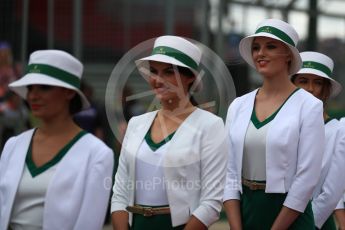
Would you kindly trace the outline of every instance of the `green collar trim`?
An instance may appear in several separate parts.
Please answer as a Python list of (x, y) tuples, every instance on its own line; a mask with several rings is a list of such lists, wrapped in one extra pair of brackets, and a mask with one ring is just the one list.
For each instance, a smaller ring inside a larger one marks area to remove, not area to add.
[(267, 118), (260, 122), (256, 115), (255, 109), (255, 105), (254, 105), (251, 117), (251, 120), (254, 126), (258, 129), (259, 129), (267, 124), (272, 121), (284, 105), (288, 100), (296, 91), (300, 89), (301, 88), (296, 88), (283, 103), (274, 113)]
[(148, 129), (150, 130), (146, 133), (145, 138), (145, 140), (152, 151), (155, 151), (166, 143), (171, 140), (174, 135), (176, 131), (170, 134), (164, 139), (158, 143), (156, 143), (152, 140), (151, 135), (151, 129)]
[(35, 73), (44, 74), (64, 82), (76, 88), (80, 89), (80, 78), (75, 75), (72, 74), (63, 70), (49, 65), (43, 64), (30, 64), (27, 68), (26, 74), (27, 73)]
[(57, 164), (67, 153), (72, 146), (83, 136), (88, 133), (84, 130), (80, 131), (75, 137), (58, 152), (51, 160), (47, 162), (43, 165), (39, 167), (37, 167), (33, 161), (32, 156), (32, 143), (33, 137), (37, 129), (36, 128), (32, 136), (32, 137), (27, 154), (26, 159), (26, 163), (29, 170), (30, 174), (34, 177), (42, 173)]
[(268, 33), (272, 34), (279, 38), (285, 42), (295, 47), (296, 46), (294, 42), (289, 35), (288, 35), (284, 32), (274, 27), (268, 26), (264, 26), (259, 28), (258, 28), (255, 33), (256, 34), (261, 32)]
[(309, 68), (318, 70), (324, 73), (328, 76), (330, 77), (332, 73), (331, 68), (330, 70), (327, 66), (317, 62), (309, 61), (305, 61), (304, 63), (303, 61), (302, 68)]
[(184, 53), (176, 49), (170, 47), (162, 46), (157, 46), (159, 47), (155, 47), (152, 52), (152, 55), (156, 54), (160, 54), (168, 56), (174, 58), (189, 67), (195, 70), (199, 69), (198, 68), (198, 64), (190, 57)]

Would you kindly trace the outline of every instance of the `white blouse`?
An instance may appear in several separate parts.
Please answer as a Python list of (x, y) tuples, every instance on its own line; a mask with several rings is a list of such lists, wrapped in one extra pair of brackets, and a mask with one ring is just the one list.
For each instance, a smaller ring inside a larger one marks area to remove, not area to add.
[(164, 170), (163, 166), (163, 162), (164, 156), (167, 151), (170, 141), (166, 143), (160, 147), (155, 151), (151, 149), (144, 139), (139, 149), (137, 154), (135, 174), (136, 181), (135, 188), (135, 203), (137, 204), (151, 206), (164, 206), (169, 204), (165, 186)]
[(270, 123), (263, 126), (258, 129), (254, 126), (253, 122), (250, 122), (246, 133), (244, 145), (243, 162), (242, 174), (243, 178), (250, 180), (261, 181), (266, 181), (266, 141), (267, 131), (270, 125)]
[(11, 229), (16, 230), (37, 230), (42, 229), (43, 221), (43, 213), (46, 194), (47, 189), (50, 181), (54, 174), (56, 169), (56, 165), (33, 177), (32, 177), (26, 164), (25, 164), (23, 172), (22, 178), (19, 184), (15, 200), (13, 206), (12, 213), (10, 221), (10, 225)]

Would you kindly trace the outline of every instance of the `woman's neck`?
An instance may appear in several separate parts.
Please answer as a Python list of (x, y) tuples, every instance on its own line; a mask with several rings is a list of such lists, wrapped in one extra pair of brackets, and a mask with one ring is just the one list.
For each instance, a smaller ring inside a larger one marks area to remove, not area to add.
[(194, 107), (192, 103), (190, 102), (189, 98), (182, 98), (184, 99), (177, 98), (173, 98), (167, 100), (161, 101), (161, 105), (162, 109), (161, 110), (168, 114), (177, 114), (184, 113)]
[(59, 117), (48, 119), (43, 119), (39, 127), (38, 128), (42, 134), (49, 136), (57, 135), (74, 134), (80, 131), (81, 129), (74, 122), (71, 116), (61, 116), (63, 117)]
[(176, 104), (171, 106), (162, 103), (162, 108), (159, 110), (158, 115), (161, 120), (166, 122), (170, 122), (178, 124), (182, 123), (196, 108), (190, 101), (186, 102), (187, 101), (183, 102), (179, 101), (177, 106)]
[(263, 77), (264, 79), (263, 84), (261, 88), (261, 91), (268, 95), (272, 95), (290, 93), (297, 88), (290, 80), (288, 75), (286, 74), (281, 74), (283, 75), (278, 75), (275, 77)]

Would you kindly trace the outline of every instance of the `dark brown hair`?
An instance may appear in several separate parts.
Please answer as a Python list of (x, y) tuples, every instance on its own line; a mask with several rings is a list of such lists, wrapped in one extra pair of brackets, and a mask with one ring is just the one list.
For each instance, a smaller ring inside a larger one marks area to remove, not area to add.
[[(196, 76), (195, 75), (189, 68), (185, 67), (177, 66), (178, 72), (183, 75), (190, 78), (195, 78), (196, 80)], [(195, 80), (189, 85), (188, 89), (190, 96), (190, 102), (193, 104), (191, 105), (197, 106), (198, 104), (194, 97), (191, 94), (190, 90)]]
[(69, 111), (71, 115), (73, 115), (81, 111), (82, 109), (82, 102), (80, 97), (79, 94), (76, 93), (74, 97), (70, 100), (69, 107)]

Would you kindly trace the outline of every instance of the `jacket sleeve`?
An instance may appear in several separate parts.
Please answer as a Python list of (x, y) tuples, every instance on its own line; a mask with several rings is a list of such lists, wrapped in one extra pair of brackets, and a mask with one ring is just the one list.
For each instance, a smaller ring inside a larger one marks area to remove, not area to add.
[(101, 146), (103, 147), (96, 154), (95, 161), (90, 169), (90, 173), (87, 178), (86, 184), (85, 191), (83, 195), (83, 200), (79, 215), (75, 225), (73, 229), (80, 229), (91, 230), (102, 229), (107, 208), (109, 203), (109, 199), (111, 187), (112, 174), (114, 163), (114, 155), (112, 150), (105, 146)]
[(313, 191), (319, 179), (321, 171), (321, 165), (324, 149), (325, 136), (323, 116), (323, 109), (322, 102), (306, 101), (304, 106), (301, 110), (299, 144), (298, 142), (296, 172), (295, 177), (288, 192), (288, 194), (283, 205), (299, 212), (304, 212), (305, 209), (312, 196)]
[(201, 157), (201, 186), (200, 205), (192, 214), (207, 226), (208, 226), (218, 220), (222, 205), (222, 198), (224, 186), (227, 157), (227, 152), (226, 150), (227, 146), (224, 134), (224, 122), (219, 118), (216, 122), (212, 124), (205, 130), (205, 134), (203, 137), (201, 149), (202, 149)]
[(230, 130), (232, 119), (233, 113), (232, 115), (233, 108), (235, 103), (233, 102), (229, 108), (227, 116), (225, 130), (226, 128), (226, 135), (228, 147), (227, 149), (228, 159), (227, 167), (226, 172), (226, 176), (225, 187), (223, 197), (223, 202), (227, 201), (228, 200), (235, 199), (239, 200), (240, 198), (240, 186), (237, 173), (236, 159), (236, 155), (230, 138)]
[(0, 157), (0, 229), (5, 228), (6, 228), (7, 224), (3, 219), (6, 214), (2, 209), (3, 205), (6, 205), (6, 202), (9, 200), (4, 198), (4, 190), (7, 190), (7, 188), (3, 187), (4, 185), (2, 180), (5, 178), (2, 176), (1, 175), (4, 175), (7, 167), (8, 167), (8, 163), (10, 156), (10, 154), (13, 154), (14, 146), (15, 148), (17, 138), (16, 137), (12, 137), (6, 142), (1, 155)]
[(130, 195), (129, 192), (131, 184), (130, 183), (128, 167), (126, 156), (126, 148), (128, 140), (128, 134), (130, 129), (131, 123), (131, 121), (129, 121), (126, 133), (124, 137), (120, 154), (118, 167), (116, 172), (114, 185), (113, 188), (113, 193), (111, 201), (111, 212), (119, 211), (121, 210), (126, 212), (126, 208), (129, 204), (129, 199)]
[(329, 170), (327, 174), (323, 186), (322, 184), (321, 193), (317, 197), (313, 199), (312, 204), (313, 211), (315, 220), (315, 225), (320, 229), (332, 213), (343, 194), (345, 190), (345, 180), (343, 179), (338, 180), (340, 175), (345, 175), (345, 127), (341, 127), (338, 131), (331, 162)]
[[(16, 142), (16, 137), (11, 137), (11, 138), (7, 140), (5, 144), (1, 154), (0, 157), (0, 175), (3, 175), (2, 170), (4, 170), (6, 165), (6, 163), (8, 159), (10, 156), (7, 154), (11, 154), (13, 149), (14, 149)], [(1, 176), (0, 178), (1, 180)]]

